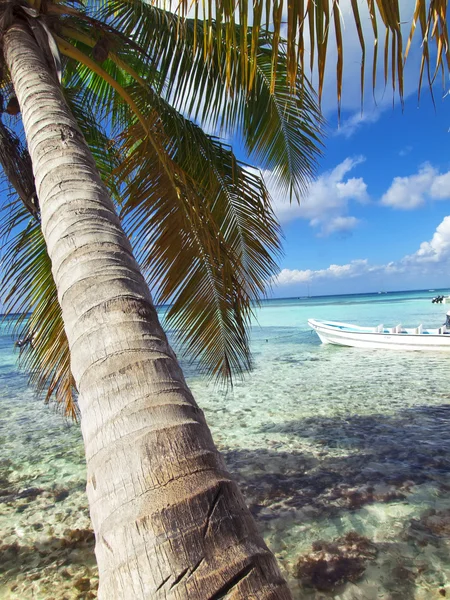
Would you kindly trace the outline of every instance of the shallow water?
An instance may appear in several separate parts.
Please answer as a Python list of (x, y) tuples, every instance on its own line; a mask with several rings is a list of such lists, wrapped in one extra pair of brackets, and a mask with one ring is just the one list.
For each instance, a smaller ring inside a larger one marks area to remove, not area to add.
[[(359, 350), (323, 346), (306, 325), (308, 316), (368, 324), (437, 326), (443, 323), (446, 307), (429, 303), (435, 292), (373, 295), (267, 301), (257, 313), (252, 338), (255, 370), (228, 392), (207, 384), (187, 365), (185, 373), (229, 466), (239, 482), (269, 546), (276, 552), (296, 598), (357, 600), (423, 600), (450, 596), (450, 399), (448, 355)], [(17, 370), (9, 335), (0, 335), (1, 424), (0, 525), (3, 540), (0, 550), (0, 599), (95, 598), (97, 581), (84, 488), (83, 453), (79, 431), (34, 399), (23, 374)]]

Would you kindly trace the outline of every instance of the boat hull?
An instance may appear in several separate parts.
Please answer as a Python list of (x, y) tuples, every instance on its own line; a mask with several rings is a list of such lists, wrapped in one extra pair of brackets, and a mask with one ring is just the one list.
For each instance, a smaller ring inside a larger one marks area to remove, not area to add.
[[(450, 352), (450, 333), (439, 333), (435, 330), (426, 330), (422, 333), (413, 333), (414, 330), (406, 330), (402, 333), (375, 332), (375, 328), (361, 328), (342, 323), (324, 322), (311, 319), (307, 322), (313, 330), (317, 333), (322, 343), (344, 346), (373, 349), (389, 349), (411, 351), (439, 351)], [(350, 328), (345, 331), (344, 326)]]

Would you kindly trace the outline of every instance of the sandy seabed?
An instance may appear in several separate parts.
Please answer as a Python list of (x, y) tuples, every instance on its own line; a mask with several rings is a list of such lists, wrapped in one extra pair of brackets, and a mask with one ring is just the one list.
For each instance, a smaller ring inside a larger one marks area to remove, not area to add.
[[(267, 324), (263, 310), (261, 328), (254, 332), (255, 371), (244, 381), (236, 381), (232, 392), (210, 387), (186, 366), (187, 377), (229, 467), (239, 483), (265, 539), (278, 558), (296, 600), (432, 600), (450, 597), (450, 398), (447, 357), (323, 348), (305, 328)], [(64, 600), (96, 598), (98, 580), (85, 491), (84, 457), (80, 431), (34, 398), (24, 375), (17, 370), (9, 336), (0, 334), (0, 534), (0, 600)], [(272, 321), (282, 322), (281, 307)], [(388, 322), (381, 313), (373, 319)]]

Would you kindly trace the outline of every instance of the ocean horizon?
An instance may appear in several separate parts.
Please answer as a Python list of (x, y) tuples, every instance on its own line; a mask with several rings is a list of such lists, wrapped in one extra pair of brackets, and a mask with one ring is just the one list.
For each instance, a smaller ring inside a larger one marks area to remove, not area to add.
[[(431, 304), (432, 297), (446, 293), (449, 289), (398, 291), (265, 299), (254, 310), (251, 335), (254, 370), (228, 388), (210, 382), (200, 375), (194, 363), (181, 359), (187, 381), (211, 428), (213, 437), (241, 488), (268, 545), (274, 551), (296, 599), (326, 600), (431, 600), (450, 596), (450, 391), (448, 387), (448, 355), (437, 353), (400, 352), (324, 346), (307, 325), (308, 318), (335, 320), (365, 325), (393, 325), (436, 327), (442, 325), (450, 306)], [(3, 541), (0, 550), (0, 600), (95, 598), (98, 580), (86, 497), (84, 452), (79, 428), (37, 398), (17, 364), (18, 353), (7, 322), (0, 326), (0, 438), (2, 449), (0, 464), (0, 529)], [(162, 322), (167, 307), (158, 307)]]
[[(319, 299), (327, 299), (348, 297), (349, 298), (353, 297), (385, 295), (423, 294), (423, 298), (428, 298), (429, 293), (440, 295), (444, 292), (444, 295), (450, 294), (450, 287), (444, 287), (446, 288), (399, 290), (392, 290), (350, 293), (332, 294), (316, 294), (296, 296), (263, 297), (253, 302), (256, 304), (261, 303), (267, 303), (285, 301), (289, 301)], [(157, 309), (165, 309), (170, 307), (171, 303), (155, 304)], [(6, 317), (11, 318), (16, 318), (22, 315), (22, 313), (11, 313)], [(0, 317), (5, 316), (5, 313), (0, 311)]]

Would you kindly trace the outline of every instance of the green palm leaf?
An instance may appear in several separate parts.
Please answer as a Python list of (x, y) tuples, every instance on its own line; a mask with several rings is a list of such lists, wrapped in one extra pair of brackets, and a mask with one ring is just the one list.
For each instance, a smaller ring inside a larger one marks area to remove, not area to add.
[[(233, 56), (241, 29), (251, 42), (240, 37), (239, 45), (243, 63), (254, 65), (253, 70), (240, 72), (243, 80), (252, 82), (252, 75), (255, 71), (259, 49), (258, 39), (262, 31), (274, 31), (270, 51), (275, 66), (279, 51), (287, 54), (289, 80), (292, 85), (300, 70), (301, 78), (305, 74), (307, 66), (305, 59), (305, 22), (309, 30), (309, 66), (312, 71), (317, 64), (319, 100), (322, 95), (330, 29), (334, 27), (338, 53), (336, 71), (338, 104), (341, 98), (345, 39), (341, 32), (341, 0), (298, 0), (284, 4), (276, 0), (255, 0), (250, 6), (246, 0), (240, 0), (231, 6), (229, 2), (220, 0), (202, 4), (199, 11), (198, 2), (194, 2), (195, 20), (203, 26), (203, 36), (195, 41), (207, 56), (214, 52), (211, 24), (215, 21), (218, 27), (214, 37), (225, 42), (227, 57)], [(375, 90), (378, 55), (377, 48), (383, 48), (385, 83), (390, 77), (393, 90), (397, 89), (403, 101), (404, 66), (417, 25), (420, 25), (420, 37), (422, 52), (422, 61), (419, 73), (419, 94), (425, 71), (431, 86), (439, 70), (441, 70), (444, 85), (450, 68), (450, 47), (447, 26), (448, 0), (418, 0), (412, 5), (405, 3), (401, 12), (400, 2), (392, 0), (367, 0), (363, 3), (351, 0), (350, 5), (361, 48), (361, 95), (364, 90), (365, 53), (367, 38), (363, 32), (360, 11), (363, 4), (367, 7), (373, 31), (374, 54), (372, 68), (373, 76), (372, 85)], [(185, 34), (185, 17), (192, 8), (191, 0), (181, 0), (176, 7), (178, 24), (177, 28), (181, 36)], [(142, 0), (126, 0), (141, 17), (145, 11)], [(405, 47), (402, 31), (405, 21), (410, 23), (408, 40)], [(280, 45), (279, 38), (282, 31), (286, 34), (286, 46)], [(164, 9), (166, 5), (165, 0), (160, 0), (151, 4)], [(138, 32), (135, 39), (147, 40), (146, 34)], [(246, 28), (246, 23), (251, 23), (252, 28)], [(434, 67), (430, 63), (434, 55)], [(227, 82), (232, 79), (227, 74)]]
[[(244, 169), (230, 151), (183, 116), (141, 81), (130, 84), (123, 73), (121, 81), (139, 111), (139, 122), (121, 134), (123, 146), (121, 152), (126, 158), (116, 172), (116, 178), (132, 182), (122, 189), (124, 225), (134, 239), (141, 240), (135, 249), (152, 285), (157, 285), (157, 302), (173, 302), (168, 317), (170, 324), (177, 329), (187, 351), (200, 360), (204, 368), (212, 373), (231, 377), (232, 372), (240, 372), (250, 367), (248, 340), (246, 331), (252, 302), (265, 293), (266, 283), (277, 269), (273, 256), (279, 251), (279, 230), (270, 208), (267, 192), (259, 176)], [(84, 102), (99, 103), (101, 95), (97, 87), (97, 80), (80, 67), (72, 75), (69, 83), (83, 89)], [(111, 111), (121, 101), (131, 113), (117, 90), (108, 97)], [(111, 61), (105, 61), (101, 67), (110, 75), (115, 77), (117, 66)], [(115, 129), (120, 131), (120, 122), (114, 122)], [(89, 48), (78, 45), (85, 53)]]
[(279, 228), (271, 209), (268, 195), (262, 180), (236, 160), (230, 149), (207, 135), (199, 128), (167, 108), (171, 116), (163, 122), (167, 148), (172, 147), (171, 164), (179, 184), (179, 193), (174, 195), (171, 184), (164, 176), (156, 159), (148, 152), (144, 142), (136, 146), (133, 140), (142, 136), (137, 125), (128, 135), (130, 154), (122, 166), (124, 173), (133, 183), (126, 188), (124, 196), (124, 225), (134, 239), (142, 240), (137, 246), (138, 256), (151, 284), (155, 286), (157, 303), (172, 302), (166, 317), (188, 354), (199, 360), (206, 371), (228, 377), (251, 367), (246, 330), (251, 312), (252, 303), (265, 293), (266, 282), (276, 270), (274, 258), (279, 252)]
[[(176, 15), (160, 10), (136, 0), (114, 0), (105, 5), (102, 16), (126, 31), (141, 48), (147, 58), (140, 71), (145, 71), (148, 64), (159, 66), (149, 71), (146, 81), (158, 94), (162, 94), (176, 109), (226, 136), (238, 133), (250, 158), (263, 168), (271, 170), (276, 184), (289, 193), (293, 193), (300, 199), (313, 175), (320, 151), (322, 131), (322, 119), (314, 93), (307, 81), (297, 73), (291, 86), (287, 84), (289, 72), (284, 40), (279, 40), (277, 56), (274, 63), (271, 48), (274, 42), (274, 35), (266, 31), (255, 40), (252, 28), (235, 27), (232, 49), (226, 36), (220, 35), (221, 28), (214, 22), (210, 24), (211, 38), (207, 54), (200, 42), (205, 36), (204, 23), (190, 19), (184, 20), (182, 28)], [(250, 61), (250, 46), (256, 43), (256, 63)], [(146, 27), (138, 27), (139, 19), (145, 19)]]
[[(203, 33), (202, 26), (190, 20), (187, 35), (179, 37), (173, 16), (143, 4), (136, 13), (136, 2), (107, 2), (99, 20), (89, 13), (90, 6), (75, 8), (52, 4), (47, 7), (48, 13), (62, 17), (56, 39), (65, 58), (65, 94), (96, 158), (100, 172), (123, 207), (124, 224), (134, 238), (140, 240), (135, 248), (160, 302), (173, 302), (168, 314), (169, 323), (176, 328), (186, 348), (210, 372), (228, 377), (250, 366), (247, 330), (252, 303), (262, 296), (276, 268), (275, 257), (280, 250), (279, 229), (271, 209), (268, 194), (260, 176), (237, 161), (230, 148), (205, 133), (180, 113), (189, 114), (227, 132), (238, 126), (246, 147), (288, 191), (300, 195), (312, 174), (319, 147), (321, 120), (311, 89), (286, 87), (287, 57), (282, 52), (274, 65), (268, 48), (270, 33), (259, 45), (259, 59), (255, 68), (242, 48), (255, 43), (255, 33), (245, 24), (235, 37), (232, 55), (227, 55), (227, 44), (211, 35), (209, 54), (195, 48)], [(110, 142), (100, 135), (96, 123), (104, 123), (118, 143), (114, 144), (115, 166), (109, 161)], [(94, 51), (100, 42), (108, 49), (99, 64)], [(30, 232), (17, 244), (15, 252), (23, 252), (24, 240), (35, 243)], [(134, 28), (139, 14), (143, 15), (147, 27)], [(37, 285), (48, 285), (40, 281), (37, 266), (34, 275)], [(14, 261), (15, 272), (25, 261)], [(46, 314), (34, 309), (44, 323)], [(47, 321), (42, 331), (50, 335)]]

